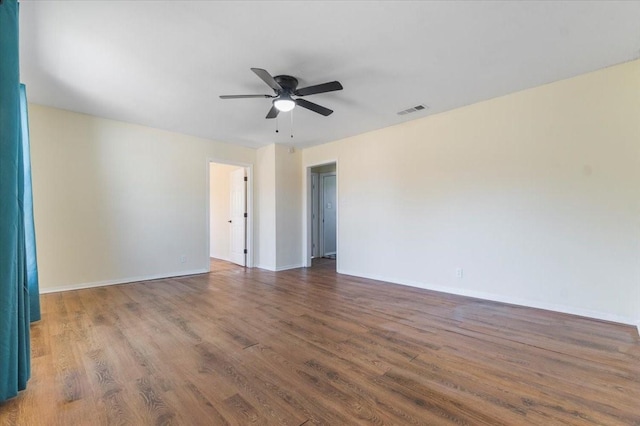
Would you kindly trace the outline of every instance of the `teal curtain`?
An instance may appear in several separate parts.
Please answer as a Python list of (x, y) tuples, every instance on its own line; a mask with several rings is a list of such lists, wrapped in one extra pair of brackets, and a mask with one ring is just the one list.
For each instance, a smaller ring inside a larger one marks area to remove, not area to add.
[(39, 287), (36, 248), (35, 229), (34, 222), (31, 171), (28, 108), (25, 84), (20, 84), (20, 99), (21, 139), (23, 172), (22, 175), (24, 179), (23, 184), (24, 189), (22, 203), (22, 207), (24, 219), (25, 248), (26, 252), (26, 277), (28, 285), (30, 312), (30, 322), (41, 320), (40, 308)]
[[(25, 388), (30, 375), (30, 343), (29, 326), (32, 314), (30, 306), (34, 307), (33, 318), (40, 318), (39, 300), (30, 301), (31, 297), (38, 299), (37, 266), (35, 256), (35, 240), (33, 225), (31, 182), (29, 160), (28, 121), (26, 115), (26, 91), (19, 81), (18, 28), (18, 4), (16, 0), (1, 0), (0, 5), (0, 232), (0, 402), (12, 397)], [(30, 280), (33, 280), (33, 292), (30, 297)]]

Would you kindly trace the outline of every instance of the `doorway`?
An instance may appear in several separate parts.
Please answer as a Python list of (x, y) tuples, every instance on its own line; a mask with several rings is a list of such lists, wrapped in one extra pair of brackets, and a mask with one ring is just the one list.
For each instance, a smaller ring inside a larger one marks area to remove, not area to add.
[(321, 263), (325, 266), (329, 265), (335, 267), (338, 255), (337, 244), (337, 170), (336, 163), (331, 163), (308, 168), (309, 186), (308, 195), (310, 212), (308, 216), (308, 222), (309, 230), (308, 235), (309, 241), (308, 254), (309, 252), (307, 266), (315, 266)]
[(213, 260), (210, 264), (210, 270), (214, 260), (221, 260), (234, 263), (241, 266), (252, 266), (252, 243), (251, 184), (251, 166), (221, 163), (210, 161), (208, 165), (208, 257)]

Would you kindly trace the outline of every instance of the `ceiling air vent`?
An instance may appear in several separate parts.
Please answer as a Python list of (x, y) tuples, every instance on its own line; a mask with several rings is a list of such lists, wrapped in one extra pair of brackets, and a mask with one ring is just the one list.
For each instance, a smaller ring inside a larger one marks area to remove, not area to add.
[(429, 107), (423, 104), (421, 104), (398, 112), (397, 114), (400, 115), (405, 115), (407, 114), (425, 110), (429, 109), (427, 108)]

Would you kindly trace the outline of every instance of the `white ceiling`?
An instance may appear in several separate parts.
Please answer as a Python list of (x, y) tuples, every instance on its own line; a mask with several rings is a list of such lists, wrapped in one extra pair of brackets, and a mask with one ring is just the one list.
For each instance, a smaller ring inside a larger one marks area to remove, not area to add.
[[(274, 142), (304, 147), (328, 142), (599, 69), (640, 57), (640, 1), (497, 2), (305, 1), (288, 2), (120, 1), (21, 1), (21, 75), (31, 102), (256, 148)], [(294, 111), (294, 139), (289, 139), (290, 113), (279, 114), (280, 134), (275, 134), (275, 122), (264, 118), (271, 105), (269, 99), (220, 100), (219, 94), (273, 94), (270, 88), (250, 71), (251, 67), (264, 68), (273, 75), (288, 74), (299, 78), (301, 87), (339, 79), (345, 90), (305, 97), (336, 111), (328, 118), (298, 107)], [(399, 117), (396, 112), (424, 102), (429, 110)]]

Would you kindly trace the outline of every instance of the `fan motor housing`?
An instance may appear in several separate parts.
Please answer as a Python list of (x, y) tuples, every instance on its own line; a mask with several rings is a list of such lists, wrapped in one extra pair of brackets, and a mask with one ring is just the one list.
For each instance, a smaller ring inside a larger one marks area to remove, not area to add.
[(277, 75), (279, 76), (274, 76), (274, 80), (284, 89), (284, 92), (293, 93), (296, 89), (298, 84), (298, 80), (294, 77), (287, 75)]

